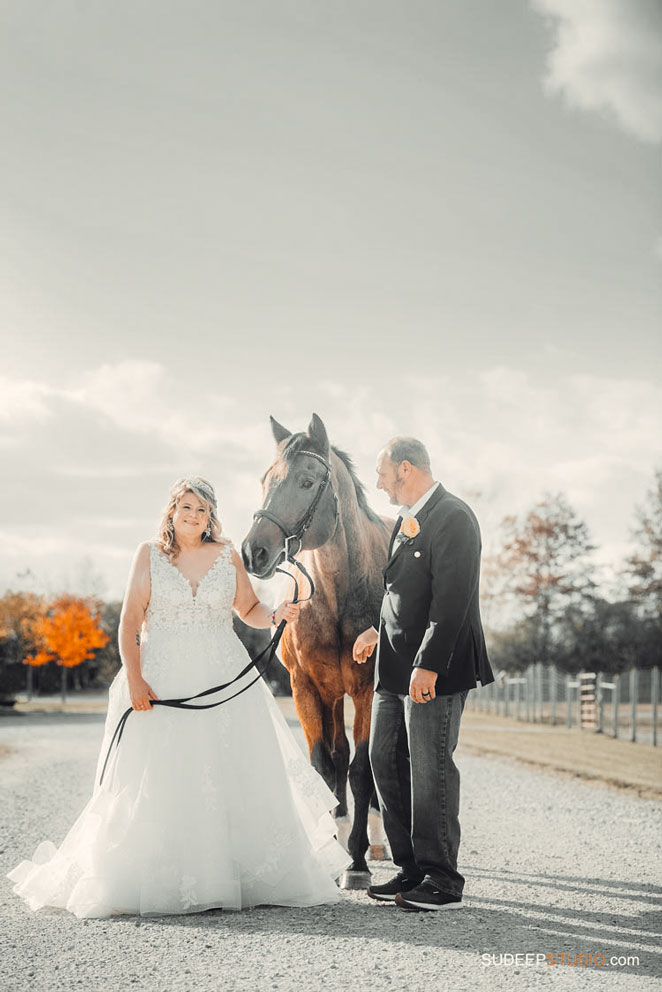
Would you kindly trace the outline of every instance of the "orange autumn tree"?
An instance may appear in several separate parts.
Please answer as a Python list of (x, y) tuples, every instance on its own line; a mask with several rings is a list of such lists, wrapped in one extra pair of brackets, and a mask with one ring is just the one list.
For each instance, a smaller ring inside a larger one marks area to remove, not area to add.
[[(18, 672), (27, 652), (32, 652), (35, 658), (42, 645), (37, 628), (46, 611), (46, 605), (42, 597), (34, 593), (7, 591), (0, 599), (0, 694), (5, 693), (12, 694), (18, 687)], [(28, 668), (27, 691), (30, 697), (32, 692), (32, 668)]]
[(67, 677), (67, 669), (73, 668), (94, 657), (95, 651), (105, 646), (110, 639), (100, 623), (100, 605), (96, 601), (69, 596), (61, 596), (51, 604), (47, 615), (41, 618), (37, 626), (37, 630), (45, 648), (24, 661), (28, 664), (34, 666), (53, 660), (62, 667), (62, 701), (66, 701)]

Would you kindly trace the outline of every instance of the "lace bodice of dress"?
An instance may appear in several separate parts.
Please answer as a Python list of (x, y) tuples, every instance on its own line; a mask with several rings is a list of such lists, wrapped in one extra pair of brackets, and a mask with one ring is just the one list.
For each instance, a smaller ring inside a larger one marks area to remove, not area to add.
[(191, 628), (217, 628), (232, 629), (232, 608), (236, 587), (236, 571), (232, 561), (232, 544), (223, 545), (214, 563), (201, 579), (195, 593), (189, 581), (155, 544), (150, 544), (150, 559), (151, 593), (145, 624), (148, 631), (165, 630), (173, 631)]

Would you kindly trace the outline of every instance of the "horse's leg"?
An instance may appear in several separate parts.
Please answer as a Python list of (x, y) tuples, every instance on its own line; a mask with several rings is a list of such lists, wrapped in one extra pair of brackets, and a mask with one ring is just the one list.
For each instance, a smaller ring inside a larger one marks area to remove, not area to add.
[(353, 731), (355, 752), (349, 767), (349, 780), (354, 800), (354, 813), (352, 830), (348, 842), (348, 849), (353, 861), (342, 878), (342, 886), (346, 888), (364, 888), (369, 884), (370, 874), (365, 856), (368, 848), (368, 838), (367, 825), (369, 808), (374, 786), (368, 755), (368, 745), (371, 707), (373, 691), (370, 685), (362, 687), (353, 697), (355, 715)]
[(325, 719), (324, 738), (331, 743), (333, 760), (335, 768), (335, 795), (338, 800), (338, 806), (335, 811), (336, 817), (347, 817), (347, 778), (349, 763), (350, 749), (344, 725), (344, 695), (335, 700), (331, 707), (325, 710), (325, 718), (328, 713), (329, 720)]
[(333, 811), (337, 824), (337, 839), (347, 850), (351, 826), (347, 805), (347, 779), (350, 750), (344, 724), (344, 696), (342, 696), (324, 709), (324, 740), (330, 742), (332, 749), (331, 754), (335, 769), (335, 795), (339, 803)]
[(336, 770), (329, 746), (326, 742), (324, 732), (324, 707), (318, 691), (311, 678), (298, 667), (293, 666), (290, 670), (290, 678), (295, 708), (308, 744), (310, 762), (332, 791), (336, 784)]
[(389, 860), (390, 856), (390, 852), (376, 792), (373, 787), (373, 792), (370, 799), (367, 825), (370, 855), (370, 860), (375, 861)]

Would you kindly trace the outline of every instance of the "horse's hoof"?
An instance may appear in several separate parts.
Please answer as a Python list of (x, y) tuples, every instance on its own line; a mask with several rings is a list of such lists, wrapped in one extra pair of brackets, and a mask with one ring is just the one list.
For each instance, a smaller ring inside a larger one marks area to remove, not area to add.
[(385, 845), (381, 844), (372, 844), (369, 849), (369, 860), (374, 861), (381, 861), (388, 860), (388, 856), (386, 850)]
[(372, 877), (370, 871), (353, 871), (348, 869), (342, 873), (338, 881), (339, 887), (343, 889), (352, 890), (364, 890), (368, 888)]

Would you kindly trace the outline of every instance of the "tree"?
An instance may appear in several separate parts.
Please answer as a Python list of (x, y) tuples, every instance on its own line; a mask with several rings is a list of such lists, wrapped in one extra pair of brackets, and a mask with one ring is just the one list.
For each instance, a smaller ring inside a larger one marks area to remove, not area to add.
[(529, 619), (521, 619), (506, 630), (486, 630), (486, 636), (490, 659), (495, 672), (521, 673), (525, 671), (535, 656), (536, 648), (536, 632), (534, 623)]
[[(27, 655), (38, 653), (43, 646), (38, 628), (39, 621), (43, 618), (46, 608), (43, 598), (32, 593), (8, 591), (0, 600), (0, 693), (13, 693), (23, 686), (23, 670), (20, 664)], [(32, 693), (32, 667), (28, 667), (27, 690), (29, 697)]]
[(626, 570), (630, 578), (629, 589), (632, 599), (639, 605), (644, 616), (657, 623), (658, 629), (662, 628), (662, 467), (655, 471), (655, 479), (653, 487), (648, 491), (645, 504), (636, 509), (637, 525), (632, 536), (639, 546), (627, 561)]
[(532, 623), (529, 630), (532, 652), (531, 661), (552, 662), (555, 651), (555, 633), (568, 610), (585, 609), (590, 603), (595, 586), (592, 576), (591, 555), (594, 549), (585, 523), (579, 519), (563, 494), (547, 494), (522, 518), (508, 516), (502, 523), (503, 547), (487, 566), (503, 578), (502, 600), (511, 600), (519, 613)]
[(69, 596), (62, 596), (52, 604), (47, 615), (41, 618), (37, 626), (37, 630), (45, 645), (45, 651), (38, 656), (40, 665), (44, 663), (43, 658), (47, 655), (49, 660), (54, 659), (62, 670), (61, 690), (63, 703), (66, 699), (67, 679), (67, 669), (76, 667), (86, 660), (94, 657), (95, 651), (105, 646), (110, 641), (100, 622), (100, 614), (101, 604), (93, 600), (87, 600)]
[(652, 623), (641, 615), (632, 601), (611, 602), (602, 598), (594, 598), (590, 610), (570, 609), (557, 632), (558, 665), (569, 671), (576, 672), (583, 670), (612, 673), (620, 673), (631, 668), (649, 668), (660, 662), (660, 645), (653, 636)]
[(101, 625), (109, 636), (107, 644), (96, 653), (93, 664), (91, 664), (91, 680), (105, 685), (110, 683), (120, 669), (122, 664), (119, 652), (118, 634), (122, 605), (122, 601), (113, 601), (104, 604), (101, 616)]

